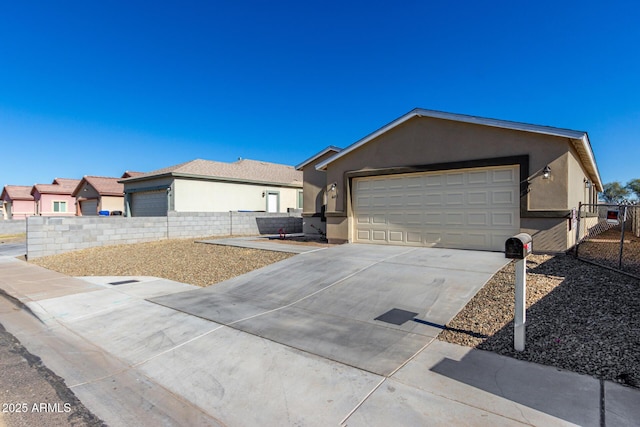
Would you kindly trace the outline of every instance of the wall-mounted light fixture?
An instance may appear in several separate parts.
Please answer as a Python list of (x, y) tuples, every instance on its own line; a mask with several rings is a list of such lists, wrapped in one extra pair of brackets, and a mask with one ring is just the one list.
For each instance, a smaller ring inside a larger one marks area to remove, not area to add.
[(265, 192), (264, 190), (262, 193), (262, 197), (264, 198), (266, 193)]
[(592, 183), (591, 182), (591, 181), (585, 178), (584, 180), (585, 186), (586, 189), (591, 188)]
[(545, 179), (549, 179), (551, 170), (552, 169), (548, 166), (550, 165), (546, 165), (543, 170), (542, 178)]
[(336, 184), (335, 182), (331, 184), (329, 191), (334, 192), (336, 190), (336, 186), (337, 182)]

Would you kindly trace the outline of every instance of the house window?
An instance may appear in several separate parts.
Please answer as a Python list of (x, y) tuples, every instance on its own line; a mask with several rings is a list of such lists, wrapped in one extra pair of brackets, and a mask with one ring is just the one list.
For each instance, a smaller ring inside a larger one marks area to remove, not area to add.
[(67, 202), (65, 201), (54, 201), (53, 204), (53, 212), (62, 213), (66, 213), (67, 211)]
[(297, 207), (298, 209), (302, 209), (303, 207), (303, 191), (298, 191)]

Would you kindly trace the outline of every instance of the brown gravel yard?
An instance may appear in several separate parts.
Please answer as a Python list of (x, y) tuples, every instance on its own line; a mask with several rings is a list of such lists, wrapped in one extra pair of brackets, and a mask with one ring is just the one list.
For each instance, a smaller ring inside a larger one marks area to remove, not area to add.
[[(520, 353), (513, 350), (514, 271), (512, 263), (497, 273), (447, 326), (439, 336), (440, 340), (491, 351), (519, 359), (553, 366), (640, 388), (640, 280), (565, 256), (533, 255), (528, 259), (526, 351)], [(94, 248), (30, 261), (35, 264), (73, 276), (101, 275), (132, 276), (139, 275), (156, 276), (200, 286), (210, 285), (287, 258), (293, 255), (276, 252), (197, 243), (192, 239)]]
[(151, 276), (160, 277), (184, 283), (205, 287), (237, 276), (288, 258), (294, 254), (278, 252), (198, 243), (193, 239), (176, 239), (145, 243), (98, 247), (30, 260), (29, 262), (70, 276)]

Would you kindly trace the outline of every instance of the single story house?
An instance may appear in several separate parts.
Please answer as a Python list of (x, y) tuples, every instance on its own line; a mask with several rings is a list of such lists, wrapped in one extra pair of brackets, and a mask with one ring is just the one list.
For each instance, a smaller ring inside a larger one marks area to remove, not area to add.
[(307, 235), (321, 235), (326, 236), (326, 218), (325, 214), (328, 195), (326, 171), (322, 170), (318, 170), (314, 167), (319, 163), (340, 152), (340, 148), (334, 146), (330, 146), (296, 166), (296, 170), (302, 171), (303, 175), (303, 232)]
[[(525, 231), (533, 236), (533, 249), (538, 252), (563, 252), (575, 245), (575, 216), (579, 203), (595, 203), (602, 184), (588, 136), (586, 132), (420, 109), (415, 109), (317, 164), (315, 169), (326, 172), (328, 198), (326, 207), (327, 235), (330, 243), (353, 242), (360, 243), (439, 247), (503, 251), (505, 240), (515, 234)], [(304, 199), (314, 203), (314, 195), (306, 195)]]
[(35, 214), (42, 216), (74, 216), (76, 213), (75, 204), (76, 200), (71, 195), (81, 180), (76, 179), (55, 178), (51, 184), (36, 184), (32, 187), (31, 194), (34, 198), (35, 204)]
[(3, 219), (24, 219), (35, 214), (35, 209), (34, 198), (31, 193), (32, 186), (6, 185), (3, 189), (2, 194), (0, 198), (2, 206), (3, 215)]
[(76, 201), (76, 214), (79, 216), (96, 216), (100, 211), (115, 212), (124, 212), (124, 185), (118, 181), (122, 179), (141, 175), (144, 173), (127, 171), (120, 177), (112, 177), (84, 176), (72, 194)]
[(191, 161), (118, 181), (124, 185), (126, 215), (135, 216), (166, 216), (168, 211), (189, 212), (265, 211), (270, 212), (286, 212), (290, 209), (302, 208), (302, 172), (297, 171), (291, 166), (244, 159), (229, 163), (197, 159)]

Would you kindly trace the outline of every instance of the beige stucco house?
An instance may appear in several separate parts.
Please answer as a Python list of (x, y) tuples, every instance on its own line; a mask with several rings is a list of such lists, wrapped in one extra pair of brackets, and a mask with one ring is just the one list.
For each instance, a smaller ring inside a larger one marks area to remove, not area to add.
[(296, 170), (302, 171), (303, 175), (303, 195), (304, 200), (303, 205), (303, 232), (307, 235), (315, 235), (326, 236), (326, 218), (325, 213), (328, 195), (326, 190), (327, 184), (326, 171), (316, 169), (316, 165), (341, 151), (340, 147), (330, 146), (296, 166)]
[(302, 208), (302, 172), (297, 171), (291, 166), (245, 159), (230, 163), (197, 159), (192, 161), (147, 173), (137, 177), (119, 180), (124, 186), (126, 214), (132, 216), (166, 216), (168, 211), (187, 212), (217, 212), (240, 211), (286, 212), (290, 209)]
[[(595, 203), (602, 184), (587, 133), (578, 131), (419, 109), (415, 109), (344, 149), (315, 164), (315, 168), (326, 173), (325, 189), (315, 189), (315, 194), (305, 194), (305, 212), (312, 212), (316, 207), (307, 208), (306, 203), (315, 204), (320, 192), (326, 191), (327, 236), (330, 243), (351, 242), (381, 244), (440, 247), (502, 251), (507, 238), (520, 232), (530, 233), (534, 240), (533, 249), (539, 252), (562, 252), (573, 246), (575, 241), (575, 210), (580, 202)], [(315, 188), (311, 182), (305, 190)]]

